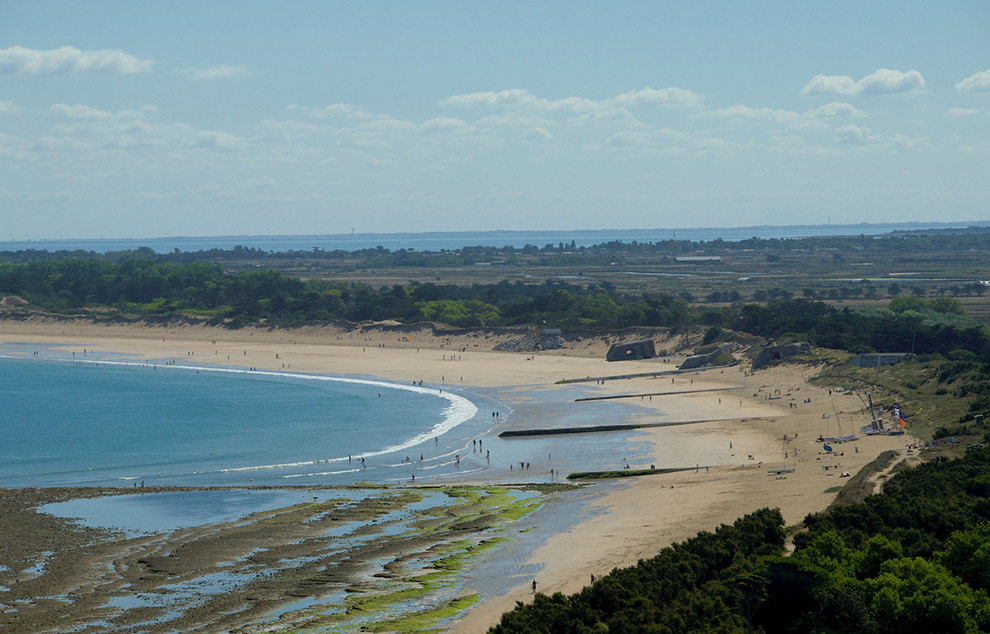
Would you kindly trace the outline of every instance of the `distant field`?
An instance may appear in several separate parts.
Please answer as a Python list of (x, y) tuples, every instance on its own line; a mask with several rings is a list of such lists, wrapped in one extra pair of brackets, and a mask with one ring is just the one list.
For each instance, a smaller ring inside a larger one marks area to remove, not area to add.
[[(724, 253), (720, 261), (678, 262), (672, 257), (626, 256), (607, 263), (580, 263), (565, 255), (523, 256), (510, 263), (492, 262), (479, 266), (367, 268), (354, 261), (333, 268), (324, 261), (299, 262), (271, 261), (265, 264), (302, 278), (317, 277), (349, 280), (379, 287), (414, 282), (465, 285), (506, 282), (533, 284), (560, 282), (582, 286), (607, 284), (624, 293), (664, 292), (682, 295), (695, 305), (719, 308), (737, 301), (765, 301), (785, 293), (794, 298), (807, 297), (839, 306), (874, 308), (885, 306), (894, 294), (957, 297), (972, 317), (990, 322), (990, 288), (978, 288), (978, 281), (990, 279), (990, 247), (983, 250), (900, 253), (820, 252), (786, 252), (774, 259), (763, 253), (741, 251)], [(226, 262), (226, 266), (242, 264), (248, 269), (258, 265)]]

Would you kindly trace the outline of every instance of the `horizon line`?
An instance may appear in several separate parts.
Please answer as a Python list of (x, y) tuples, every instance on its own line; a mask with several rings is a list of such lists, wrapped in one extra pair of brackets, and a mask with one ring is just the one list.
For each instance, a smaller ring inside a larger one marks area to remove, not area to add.
[(459, 235), (491, 235), (495, 234), (560, 233), (574, 234), (608, 232), (664, 232), (736, 230), (778, 228), (782, 229), (815, 228), (880, 227), (922, 225), (930, 227), (974, 227), (990, 225), (990, 218), (981, 220), (951, 221), (923, 221), (842, 223), (772, 224), (696, 227), (646, 227), (582, 229), (504, 229), (470, 230), (407, 231), (393, 232), (361, 232), (343, 233), (227, 234), (146, 236), (35, 238), (0, 240), (1, 243), (89, 242), (104, 241), (164, 240), (185, 239), (202, 240), (222, 238), (284, 238), (327, 237), (344, 238), (349, 237)]

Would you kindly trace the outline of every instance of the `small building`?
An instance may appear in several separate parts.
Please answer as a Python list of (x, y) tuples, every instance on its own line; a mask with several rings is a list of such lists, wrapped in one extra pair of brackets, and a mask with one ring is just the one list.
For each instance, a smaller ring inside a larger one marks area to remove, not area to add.
[(547, 337), (556, 337), (561, 336), (562, 332), (560, 328), (544, 328), (542, 336)]
[(766, 366), (773, 362), (808, 351), (812, 348), (808, 342), (796, 342), (777, 346), (764, 347), (752, 362), (752, 369), (758, 369)]
[(636, 360), (648, 359), (656, 357), (654, 341), (647, 339), (625, 343), (615, 344), (611, 346), (607, 353), (606, 358), (607, 361)]
[(720, 343), (703, 347), (696, 350), (694, 355), (687, 357), (683, 363), (679, 366), (680, 370), (692, 369), (708, 365), (714, 362), (719, 356), (731, 354), (731, 347), (726, 343)]
[(860, 367), (877, 367), (894, 364), (909, 360), (913, 355), (909, 352), (903, 353), (862, 353), (857, 355), (849, 364)]
[(678, 262), (688, 263), (705, 262), (722, 262), (722, 256), (675, 256), (675, 261)]

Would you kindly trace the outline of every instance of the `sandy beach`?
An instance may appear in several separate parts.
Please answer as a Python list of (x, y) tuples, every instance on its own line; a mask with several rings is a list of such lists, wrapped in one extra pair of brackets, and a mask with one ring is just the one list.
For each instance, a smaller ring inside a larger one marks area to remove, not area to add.
[[(634, 412), (624, 420), (601, 420), (601, 424), (704, 420), (697, 424), (636, 430), (634, 440), (649, 443), (648, 455), (628, 464), (633, 469), (698, 466), (687, 471), (591, 485), (593, 513), (563, 533), (549, 533), (521, 564), (538, 564), (536, 579), (540, 593), (573, 592), (611, 570), (655, 555), (661, 548), (765, 506), (779, 507), (789, 525), (830, 504), (845, 472), (853, 474), (884, 450), (904, 452), (912, 437), (869, 437), (835, 447), (842, 455), (824, 455), (816, 438), (825, 432), (825, 416), (837, 411), (846, 434), (869, 422), (858, 397), (807, 384), (807, 378), (818, 371), (806, 365), (792, 364), (753, 373), (744, 364), (730, 368), (669, 376), (582, 383), (592, 395), (652, 394), (619, 399)], [(31, 342), (81, 353), (83, 349), (132, 355), (139, 359), (179, 359), (189, 362), (303, 372), (374, 376), (399, 382), (424, 381), (430, 384), (502, 389), (501, 396), (511, 407), (516, 394), (521, 404), (534, 393), (551, 393), (560, 379), (657, 372), (675, 369), (678, 358), (608, 363), (603, 360), (609, 342), (598, 338), (568, 342), (564, 349), (545, 352), (494, 352), (493, 348), (518, 334), (460, 334), (448, 336), (427, 331), (405, 332), (386, 327), (357, 329), (307, 327), (289, 330), (249, 328), (233, 330), (195, 325), (161, 327), (127, 323), (96, 323), (35, 318), (30, 320), (0, 320), (0, 342)], [(529, 578), (506, 594), (482, 601), (450, 625), (452, 632), (479, 632), (496, 623), (501, 613), (532, 596)], [(673, 349), (683, 341), (658, 341), (660, 349)], [(591, 412), (599, 402), (580, 403)], [(777, 474), (770, 469), (793, 469)]]

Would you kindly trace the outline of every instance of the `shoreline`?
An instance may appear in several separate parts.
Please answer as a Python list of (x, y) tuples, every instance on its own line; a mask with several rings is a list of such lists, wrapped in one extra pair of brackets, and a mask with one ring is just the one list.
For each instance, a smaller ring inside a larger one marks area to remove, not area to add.
[[(519, 565), (536, 571), (540, 593), (573, 592), (615, 567), (629, 566), (671, 544), (767, 505), (780, 506), (788, 525), (797, 523), (808, 513), (824, 509), (836, 494), (825, 491), (841, 483), (838, 470), (854, 472), (886, 449), (904, 451), (910, 436), (870, 438), (847, 444), (841, 458), (820, 455), (813, 440), (820, 434), (827, 390), (807, 385), (808, 367), (787, 366), (745, 375), (740, 366), (721, 370), (632, 378), (676, 367), (654, 360), (621, 362), (628, 379), (579, 386), (594, 397), (616, 398), (632, 391), (641, 398), (624, 398), (624, 424), (650, 424), (666, 421), (707, 419), (703, 424), (638, 428), (617, 433), (641, 450), (613, 468), (686, 467), (696, 463), (700, 468), (651, 478), (631, 478), (588, 485), (587, 515), (570, 528), (555, 533), (552, 526), (533, 528), (535, 547)], [(215, 361), (281, 372), (281, 364), (291, 364), (291, 371), (372, 376), (400, 383), (421, 380), (442, 385), (492, 389), (515, 411), (509, 421), (554, 414), (531, 404), (542, 395), (551, 398), (561, 377), (615, 375), (616, 365), (604, 361), (605, 342), (585, 342), (561, 351), (534, 353), (493, 353), (494, 337), (425, 338), (404, 344), (391, 333), (335, 333), (328, 331), (287, 334), (280, 330), (239, 332), (236, 340), (224, 339), (225, 329), (192, 326), (146, 328), (141, 326), (0, 321), (0, 342), (30, 341), (70, 348), (85, 342), (95, 350), (134, 354), (139, 360), (175, 357), (197, 363)], [(449, 632), (479, 632), (496, 623), (501, 613), (532, 597), (527, 579), (507, 593), (476, 604), (449, 625)], [(856, 402), (832, 399), (855, 430), (865, 419)], [(573, 404), (581, 416), (608, 415), (603, 401)], [(464, 478), (464, 484), (499, 485), (507, 480), (493, 473)], [(792, 466), (796, 471), (771, 477), (769, 469)], [(566, 453), (568, 444), (553, 438), (544, 440)], [(792, 400), (766, 400), (775, 389)], [(685, 392), (645, 400), (666, 390)], [(483, 576), (486, 564), (483, 560), (475, 566)], [(492, 435), (505, 430), (493, 425)]]

